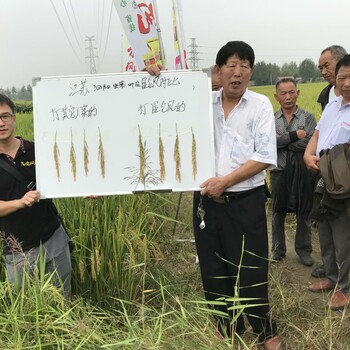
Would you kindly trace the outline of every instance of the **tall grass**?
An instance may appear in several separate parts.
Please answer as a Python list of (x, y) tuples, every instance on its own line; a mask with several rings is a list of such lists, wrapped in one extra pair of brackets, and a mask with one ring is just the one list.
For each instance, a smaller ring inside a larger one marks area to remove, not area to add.
[[(33, 278), (25, 274), (25, 283), (22, 289), (15, 293), (8, 281), (0, 283), (0, 349), (5, 350), (30, 349), (41, 350), (67, 350), (126, 349), (130, 350), (161, 349), (171, 350), (186, 349), (222, 349), (230, 344), (229, 339), (221, 343), (213, 337), (211, 331), (213, 327), (208, 313), (202, 311), (202, 303), (194, 302), (184, 302), (174, 294), (169, 281), (158, 279), (151, 275), (155, 289), (144, 292), (146, 301), (142, 303), (133, 302), (130, 309), (130, 301), (115, 298), (115, 304), (118, 308), (102, 308), (87, 302), (80, 296), (70, 303), (66, 303), (61, 294), (50, 283), (51, 275), (40, 278), (36, 273)], [(157, 298), (157, 304), (151, 301)], [(239, 345), (236, 349), (244, 349)]]
[[(0, 267), (0, 349), (10, 350), (17, 349), (85, 349), (127, 349), (140, 350), (159, 349), (163, 350), (194, 349), (255, 349), (256, 337), (248, 331), (240, 342), (236, 339), (233, 346), (230, 340), (218, 341), (213, 335), (214, 328), (210, 311), (203, 300), (199, 269), (195, 261), (196, 250), (192, 242), (191, 207), (191, 194), (185, 194), (182, 201), (177, 231), (173, 234), (173, 225), (178, 195), (159, 195), (147, 193), (142, 195), (101, 197), (96, 200), (79, 198), (59, 199), (55, 201), (76, 247), (73, 253), (73, 301), (65, 303), (62, 296), (50, 283), (51, 276), (38, 276), (33, 279), (26, 278), (25, 288), (15, 293), (6, 279), (3, 263)], [(332, 313), (324, 306), (328, 295), (316, 295), (313, 300), (297, 279), (299, 272), (286, 264), (281, 267), (272, 265), (270, 276), (272, 313), (278, 324), (280, 333), (289, 349), (338, 350), (349, 349), (350, 329), (350, 320), (348, 312)], [(320, 116), (320, 110), (315, 101), (324, 84), (300, 84), (299, 106)], [(32, 114), (18, 114), (16, 134), (33, 140)], [(253, 87), (252, 89), (270, 96), (276, 110), (277, 106), (273, 99), (274, 87)]]
[(33, 119), (33, 115), (32, 113), (24, 114), (20, 113), (16, 113), (16, 122), (15, 135), (20, 136), (29, 140), (34, 140)]

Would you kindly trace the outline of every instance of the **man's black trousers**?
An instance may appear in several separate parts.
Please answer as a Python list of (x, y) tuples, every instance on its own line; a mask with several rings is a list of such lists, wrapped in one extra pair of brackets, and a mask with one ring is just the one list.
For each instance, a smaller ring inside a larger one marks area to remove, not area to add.
[[(193, 216), (194, 232), (202, 279), (206, 300), (212, 301), (224, 298), (231, 298), (237, 295), (241, 298), (252, 298), (248, 301), (226, 301), (223, 305), (213, 306), (213, 309), (223, 312), (228, 316), (215, 316), (218, 329), (223, 335), (232, 336), (233, 331), (243, 333), (245, 329), (243, 315), (228, 309), (239, 303), (245, 305), (244, 312), (255, 333), (258, 334), (261, 342), (273, 336), (277, 333), (276, 323), (269, 317), (268, 288), (268, 238), (265, 206), (266, 200), (266, 194), (264, 186), (252, 190), (236, 193), (225, 192), (224, 203), (219, 203), (214, 199), (203, 196), (202, 201), (204, 211), (205, 230), (199, 227), (201, 219), (196, 215), (200, 197), (199, 193), (195, 193), (194, 197)], [(249, 307), (250, 304), (261, 304), (261, 306)], [(238, 318), (233, 322), (234, 317)]]

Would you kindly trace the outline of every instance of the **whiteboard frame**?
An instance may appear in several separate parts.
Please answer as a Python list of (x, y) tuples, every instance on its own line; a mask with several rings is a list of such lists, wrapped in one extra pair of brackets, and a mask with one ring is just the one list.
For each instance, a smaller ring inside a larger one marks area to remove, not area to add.
[[(208, 178), (215, 176), (215, 162), (213, 128), (211, 85), (206, 73), (201, 71), (181, 70), (162, 72), (161, 77), (170, 79), (176, 77), (184, 84), (183, 88), (176, 87), (162, 90), (155, 88), (162, 98), (169, 96), (169, 100), (179, 95), (179, 102), (185, 93), (185, 98), (193, 92), (194, 96), (198, 93), (199, 101), (186, 101), (186, 108), (190, 109), (201, 108), (200, 121), (194, 113), (179, 117), (173, 113), (169, 113), (171, 128), (174, 128), (174, 120), (180, 119), (176, 124), (180, 134), (179, 139), (187, 145), (185, 152), (188, 158), (189, 139), (191, 135), (190, 125), (196, 125), (195, 137), (197, 145), (198, 175), (195, 181), (186, 181), (189, 177), (189, 162), (180, 164), (185, 170), (186, 178), (183, 183), (175, 183), (170, 180), (164, 184), (128, 186), (116, 188), (113, 183), (113, 177), (99, 179), (96, 170), (91, 179), (83, 182), (80, 161), (80, 183), (76, 180), (62, 180), (62, 175), (59, 181), (52, 175), (55, 167), (52, 152), (55, 136), (60, 150), (60, 157), (65, 154), (65, 168), (61, 168), (67, 177), (67, 144), (70, 138), (65, 130), (65, 136), (57, 121), (57, 129), (46, 118), (52, 103), (56, 106), (69, 105), (73, 99), (64, 96), (68, 91), (62, 92), (70, 84), (85, 80), (91, 84), (104, 81), (112, 81), (122, 79), (128, 82), (150, 77), (149, 73), (122, 73), (87, 75), (53, 76), (43, 77), (38, 80), (33, 88), (34, 128), (37, 188), (41, 193), (42, 198), (78, 197), (92, 195), (102, 196), (107, 195), (121, 195), (147, 191), (158, 192), (183, 192), (200, 190), (199, 185)], [(115, 106), (114, 102), (95, 91), (97, 95), (81, 96), (76, 101), (86, 101), (112, 111)], [(66, 120), (64, 129), (71, 128), (71, 139), (73, 144), (77, 143), (81, 145), (82, 135), (76, 129), (80, 124), (73, 120)], [(140, 122), (142, 139), (143, 143), (148, 138), (153, 141), (158, 133), (163, 132), (163, 125), (160, 131), (155, 131), (155, 126), (149, 130)], [(141, 98), (146, 92), (143, 90), (138, 93), (131, 93), (129, 104), (133, 105), (134, 97)], [(134, 124), (133, 131), (132, 148), (137, 144), (135, 138), (137, 137)], [(75, 147), (75, 153), (82, 159), (81, 148)], [(139, 121), (138, 116), (127, 115), (123, 106), (127, 120), (134, 118)], [(117, 129), (113, 119), (107, 119), (112, 128)], [(108, 135), (107, 140), (110, 146), (115, 140), (110, 139), (113, 135)], [(97, 135), (97, 130), (94, 126), (94, 138), (96, 143)], [(109, 186), (99, 186), (103, 181), (107, 181)], [(112, 106), (103, 107), (107, 100)], [(185, 119), (186, 131), (181, 128)], [(130, 147), (128, 139), (124, 151)], [(94, 169), (98, 166), (95, 157)], [(113, 164), (109, 155), (109, 166)], [(156, 163), (154, 154), (151, 162)], [(104, 135), (110, 131), (104, 128)], [(114, 91), (116, 98), (120, 92)], [(169, 140), (167, 144), (169, 159)], [(129, 135), (127, 129), (124, 135)], [(192, 83), (187, 82), (191, 77)], [(91, 125), (86, 125), (88, 130)], [(174, 139), (174, 134), (169, 137)], [(96, 144), (91, 148), (96, 149)], [(154, 135), (150, 135), (153, 129)], [(151, 150), (155, 150), (155, 146)]]

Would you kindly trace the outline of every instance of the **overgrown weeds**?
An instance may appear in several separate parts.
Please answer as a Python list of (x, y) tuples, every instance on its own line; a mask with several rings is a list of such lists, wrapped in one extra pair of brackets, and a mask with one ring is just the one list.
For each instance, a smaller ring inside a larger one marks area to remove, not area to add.
[[(199, 269), (195, 261), (196, 253), (192, 234), (191, 213), (192, 193), (183, 196), (177, 230), (173, 235), (174, 216), (178, 195), (160, 195), (150, 194), (114, 197), (105, 197), (94, 200), (78, 198), (61, 199), (56, 202), (75, 244), (73, 256), (73, 302), (65, 303), (60, 293), (49, 283), (50, 275), (38, 280), (26, 279), (25, 288), (16, 293), (6, 280), (3, 263), (0, 267), (0, 349), (8, 350), (19, 349), (87, 349), (128, 349), (139, 350), (160, 349), (164, 350), (193, 349), (211, 350), (233, 348), (230, 341), (218, 341), (213, 335), (214, 327), (209, 309), (204, 304)], [(277, 321), (280, 333), (287, 349), (338, 350), (349, 349), (350, 330), (349, 311), (332, 312), (326, 307), (327, 294), (310, 294), (300, 276), (310, 271), (287, 260), (270, 268), (270, 298), (273, 318)], [(33, 139), (31, 115), (18, 115), (17, 134), (29, 139)], [(255, 337), (248, 329), (241, 342), (235, 342), (234, 349), (254, 349)]]

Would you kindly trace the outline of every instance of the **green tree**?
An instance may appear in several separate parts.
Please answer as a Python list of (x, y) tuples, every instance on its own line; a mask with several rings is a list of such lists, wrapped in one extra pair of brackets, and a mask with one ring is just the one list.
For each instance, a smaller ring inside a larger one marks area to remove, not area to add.
[(252, 76), (252, 80), (255, 81), (255, 85), (266, 85), (270, 84), (269, 79), (269, 73), (267, 68), (267, 64), (263, 61), (259, 62), (257, 62), (254, 66), (254, 68)]
[(299, 74), (302, 79), (304, 82), (311, 81), (315, 80), (316, 79), (320, 76), (318, 68), (316, 64), (310, 59), (305, 59), (300, 63), (299, 68)]
[(17, 98), (21, 100), (26, 100), (27, 98), (26, 99), (27, 95), (26, 97), (27, 94), (26, 87), (23, 85), (19, 91), (17, 95)]
[(16, 87), (13, 86), (11, 90), (11, 97), (12, 99), (16, 99), (17, 97), (17, 91)]
[(267, 64), (263, 61), (262, 61), (255, 64), (254, 69), (252, 76), (252, 79), (255, 83), (255, 85), (274, 85), (277, 80), (277, 79), (280, 74), (280, 68), (277, 64), (273, 64), (269, 63)]
[(269, 73), (269, 83), (270, 85), (274, 85), (277, 81), (278, 77), (280, 76), (280, 72), (281, 70), (279, 66), (277, 64), (273, 63), (274, 64), (269, 63), (268, 65), (267, 63), (267, 69)]
[(5, 91), (5, 95), (10, 98), (12, 98), (12, 94), (10, 89), (8, 87)]
[(28, 100), (32, 100), (32, 87), (29, 83), (27, 86), (27, 98)]
[(297, 77), (299, 74), (298, 70), (298, 66), (296, 62), (294, 61), (291, 62), (283, 64), (281, 68), (281, 73), (280, 71), (281, 76), (285, 77), (286, 76), (290, 76)]

